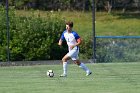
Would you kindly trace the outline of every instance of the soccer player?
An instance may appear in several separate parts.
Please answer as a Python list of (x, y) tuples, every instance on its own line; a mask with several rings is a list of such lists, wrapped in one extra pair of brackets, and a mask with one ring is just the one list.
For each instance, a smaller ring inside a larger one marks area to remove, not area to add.
[(63, 41), (66, 40), (68, 47), (69, 52), (62, 58), (63, 66), (63, 74), (59, 76), (62, 77), (66, 77), (67, 75), (67, 61), (70, 59), (72, 59), (74, 62), (76, 64), (86, 72), (86, 76), (88, 76), (93, 73), (89, 70), (89, 69), (85, 64), (80, 62), (79, 59), (78, 55), (79, 53), (79, 46), (81, 43), (81, 39), (79, 35), (74, 31), (72, 30), (73, 26), (73, 22), (70, 21), (66, 23), (66, 29), (62, 34), (58, 43), (58, 45), (59, 45), (61, 46)]

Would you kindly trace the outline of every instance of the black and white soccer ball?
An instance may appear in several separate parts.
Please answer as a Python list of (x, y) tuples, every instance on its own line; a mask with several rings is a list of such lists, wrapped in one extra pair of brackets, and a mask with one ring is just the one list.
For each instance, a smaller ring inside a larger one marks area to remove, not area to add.
[(53, 70), (48, 70), (46, 73), (48, 77), (54, 77), (54, 73)]

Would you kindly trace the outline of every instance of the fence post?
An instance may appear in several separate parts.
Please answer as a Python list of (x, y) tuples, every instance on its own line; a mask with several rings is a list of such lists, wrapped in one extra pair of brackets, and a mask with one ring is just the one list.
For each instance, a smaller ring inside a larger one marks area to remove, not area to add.
[(10, 39), (9, 26), (9, 5), (8, 0), (6, 0), (6, 20), (7, 32), (7, 62), (10, 63), (10, 54), (9, 43)]
[(96, 39), (95, 35), (96, 37), (95, 32), (95, 0), (92, 0), (92, 17), (93, 21), (92, 19), (93, 27), (93, 62), (96, 62)]

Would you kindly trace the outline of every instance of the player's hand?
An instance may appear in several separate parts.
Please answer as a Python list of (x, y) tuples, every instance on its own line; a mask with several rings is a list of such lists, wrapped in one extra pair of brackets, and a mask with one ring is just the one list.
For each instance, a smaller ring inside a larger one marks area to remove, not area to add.
[(60, 45), (62, 44), (58, 43), (59, 46), (62, 46)]
[(71, 45), (70, 47), (71, 51), (75, 46), (76, 45)]
[(62, 48), (62, 44), (58, 43), (58, 45), (61, 49)]
[(63, 45), (62, 44), (62, 40), (60, 39), (58, 43), (59, 46)]

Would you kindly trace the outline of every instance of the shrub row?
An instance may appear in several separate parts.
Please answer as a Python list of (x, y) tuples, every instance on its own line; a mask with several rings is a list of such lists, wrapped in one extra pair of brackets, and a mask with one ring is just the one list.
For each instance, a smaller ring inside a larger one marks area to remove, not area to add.
[[(11, 61), (26, 60), (44, 60), (55, 59), (59, 59), (62, 57), (66, 50), (66, 48), (60, 48), (57, 44), (58, 40), (60, 37), (60, 35), (65, 28), (65, 23), (61, 16), (57, 16), (52, 13), (47, 15), (44, 19), (39, 16), (34, 15), (34, 11), (31, 16), (27, 17), (23, 17), (17, 16), (15, 14), (15, 10), (11, 8), (9, 12), (10, 26), (10, 47), (9, 45), (10, 51), (10, 59)], [(6, 55), (7, 47), (7, 39), (6, 30), (7, 32), (6, 25), (6, 15), (4, 7), (1, 7), (0, 10), (1, 14), (0, 15), (0, 38), (0, 60), (2, 61), (6, 61), (7, 57)]]
[(130, 39), (98, 39), (97, 42), (97, 49), (96, 51), (98, 62), (139, 62), (140, 58), (140, 47), (139, 49), (140, 43), (138, 38), (136, 39), (128, 38)]

